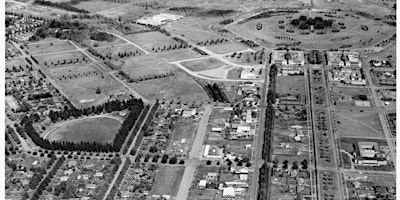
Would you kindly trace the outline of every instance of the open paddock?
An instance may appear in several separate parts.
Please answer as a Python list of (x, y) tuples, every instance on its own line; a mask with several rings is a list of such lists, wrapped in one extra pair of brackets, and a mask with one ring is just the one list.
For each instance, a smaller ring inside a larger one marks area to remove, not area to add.
[(11, 68), (12, 70), (14, 66), (16, 68), (23, 67), (21, 68), (26, 68), (26, 66), (30, 66), (30, 64), (23, 58), (15, 58), (17, 59), (10, 60), (6, 60), (5, 62), (5, 66), (6, 68), (11, 70)]
[[(118, 82), (109, 75), (107, 74), (102, 76), (90, 76), (82, 78), (76, 79), (61, 79), (63, 80), (56, 79), (56, 84), (64, 91), (71, 101), (78, 105), (85, 107), (99, 104), (109, 99), (110, 95), (112, 95), (121, 92), (126, 92), (126, 89)], [(97, 88), (99, 88), (101, 92), (98, 95), (96, 92)]]
[(203, 55), (199, 55), (201, 54), (195, 52), (191, 49), (182, 49), (184, 50), (179, 50), (162, 52), (157, 54), (157, 59), (162, 61), (163, 62), (172, 62), (176, 61), (189, 59), (196, 58), (204, 57)]
[(77, 8), (86, 10), (92, 13), (95, 13), (123, 6), (125, 4), (116, 3), (109, 1), (88, 0), (87, 0), (83, 0), (85, 1), (80, 1), (78, 4), (74, 5), (73, 6)]
[(52, 54), (51, 56), (49, 55), (45, 55), (35, 56), (36, 60), (38, 61), (40, 65), (46, 65), (44, 64), (50, 65), (53, 63), (55, 66), (58, 63), (73, 61), (85, 59), (85, 60), (90, 61), (90, 59), (80, 51), (73, 51), (75, 52), (60, 53)]
[(150, 192), (153, 195), (171, 195), (172, 197), (176, 196), (180, 185), (180, 182), (182, 178), (185, 168), (186, 167), (180, 166), (161, 166), (155, 177), (155, 181), (153, 186)]
[(153, 51), (153, 46), (155, 50), (159, 48), (161, 49), (165, 47), (166, 48), (170, 47), (168, 46), (180, 45), (180, 43), (179, 43), (170, 37), (167, 36), (157, 31), (140, 33), (135, 34), (125, 35), (123, 37), (136, 44), (149, 51)]
[(93, 65), (73, 65), (75, 66), (61, 67), (57, 68), (47, 69), (48, 73), (47, 73), (50, 77), (54, 79), (58, 79), (66, 77), (72, 77), (77, 76), (77, 78), (82, 78), (86, 76), (87, 75), (96, 75), (101, 76), (102, 73), (97, 70)]
[(211, 18), (199, 18), (191, 16), (192, 17), (187, 17), (172, 23), (170, 28), (174, 32), (185, 37), (190, 39), (194, 42), (196, 43), (200, 42), (204, 42), (207, 40), (213, 40), (221, 38), (221, 36), (215, 34), (211, 31), (208, 29), (209, 25), (216, 22), (218, 20)]
[(42, 43), (33, 44), (29, 44), (27, 47), (28, 51), (31, 55), (35, 55), (53, 53), (65, 51), (69, 51), (78, 50), (70, 43), (71, 42), (67, 40), (65, 41), (58, 41)]
[(146, 97), (146, 98), (153, 99), (179, 100), (193, 102), (200, 102), (209, 100), (207, 95), (200, 85), (192, 78), (183, 72), (179, 70), (174, 72), (174, 76), (163, 78), (154, 79), (138, 82), (140, 83), (133, 83), (130, 85), (133, 89)]
[(144, 54), (145, 53), (133, 45), (129, 44), (124, 44), (122, 45), (113, 46), (107, 47), (99, 47), (95, 48), (98, 52), (104, 56), (110, 55), (113, 57), (118, 56), (119, 53), (123, 54), (126, 53), (129, 55), (130, 54), (137, 56)]
[(147, 78), (152, 78), (155, 76), (170, 76), (168, 75), (172, 73), (171, 67), (165, 64), (158, 64), (160, 65), (144, 67), (131, 68), (123, 70), (128, 76), (134, 80), (138, 80), (142, 79), (143, 80)]
[(190, 70), (195, 72), (208, 70), (215, 69), (219, 68), (225, 65), (224, 63), (214, 58), (208, 58), (206, 59), (196, 60), (192, 61), (182, 62), (181, 64)]
[(276, 78), (276, 90), (277, 94), (278, 94), (287, 95), (285, 94), (296, 95), (300, 94), (304, 95), (305, 93), (305, 77), (303, 76), (279, 76), (277, 77)]
[(241, 45), (235, 42), (230, 42), (228, 43), (220, 44), (211, 46), (207, 46), (206, 48), (211, 51), (218, 54), (222, 54), (231, 53), (239, 51), (242, 51), (247, 49), (247, 47)]
[(115, 40), (110, 42), (108, 41), (104, 41), (88, 40), (84, 42), (87, 43), (93, 46), (94, 47), (106, 47), (104, 46), (110, 47), (114, 47), (112, 46), (117, 45), (128, 44), (125, 41), (117, 37), (115, 37)]
[(340, 138), (341, 137), (351, 136), (356, 137), (384, 137), (383, 132), (377, 112), (362, 112), (358, 111), (338, 111), (334, 114), (336, 114), (336, 118), (337, 124), (336, 124)]
[(199, 74), (204, 76), (216, 78), (221, 79), (226, 79), (228, 75), (230, 70), (234, 68), (236, 68), (232, 66), (225, 65), (216, 69), (214, 69), (203, 71), (200, 73)]

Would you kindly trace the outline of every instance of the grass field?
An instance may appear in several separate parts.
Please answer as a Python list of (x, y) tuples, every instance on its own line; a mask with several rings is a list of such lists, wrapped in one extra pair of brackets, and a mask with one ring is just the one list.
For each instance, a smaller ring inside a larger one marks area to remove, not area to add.
[(26, 67), (26, 65), (30, 65), (26, 62), (26, 60), (22, 58), (15, 58), (17, 59), (9, 60), (5, 61), (5, 67), (9, 69), (12, 69), (14, 65), (17, 68), (19, 68), (19, 66), (24, 67)]
[(66, 141), (79, 142), (83, 141), (90, 142), (98, 142), (105, 143), (112, 142), (121, 124), (121, 122), (115, 119), (107, 117), (98, 117), (94, 118), (87, 118), (80, 120), (76, 120), (65, 124), (58, 128), (48, 135), (47, 139), (51, 141)]
[(163, 62), (170, 62), (182, 60), (196, 58), (204, 57), (190, 49), (185, 49), (183, 50), (178, 50), (162, 52), (157, 54), (157, 59), (158, 59)]
[(48, 71), (49, 76), (54, 79), (64, 75), (64, 76), (73, 75), (77, 75), (79, 76), (84, 74), (82, 73), (91, 72), (98, 72), (98, 70), (94, 67), (91, 65), (75, 65), (73, 66), (63, 67), (47, 69), (45, 70)]
[(242, 69), (240, 68), (232, 68), (234, 69), (230, 69), (227, 76), (228, 79), (239, 79), (241, 74)]
[(125, 38), (134, 43), (149, 51), (152, 51), (152, 47), (157, 48), (159, 47), (162, 48), (165, 46), (167, 49), (170, 45), (175, 46), (173, 45), (178, 45), (180, 44), (170, 37), (167, 36), (157, 31), (153, 31), (155, 32), (149, 32), (134, 34), (128, 35), (124, 35), (124, 39)]
[(68, 61), (74, 59), (79, 59), (84, 57), (88, 60), (90, 60), (88, 57), (81, 52), (80, 51), (76, 51), (72, 52), (64, 53), (52, 54), (51, 56), (47, 55), (34, 56), (38, 60), (39, 64), (44, 64), (42, 63), (47, 62), (49, 65), (51, 62), (55, 62), (59, 61), (61, 62), (65, 60)]
[(383, 137), (383, 132), (378, 115), (377, 113), (373, 112), (365, 112), (353, 111), (355, 112), (347, 111), (339, 111), (341, 112), (336, 112), (338, 132), (341, 137), (351, 136), (360, 137), (360, 138), (365, 137)]
[(104, 56), (107, 55), (111, 54), (113, 56), (118, 56), (118, 53), (128, 53), (133, 52), (136, 56), (144, 54), (144, 52), (137, 48), (133, 45), (129, 44), (125, 44), (121, 45), (107, 47), (99, 47), (95, 48), (98, 52)]
[(233, 42), (229, 42), (229, 43), (215, 45), (211, 46), (207, 46), (206, 48), (211, 51), (215, 53), (220, 54), (232, 53), (234, 52), (246, 50), (247, 48), (237, 43)]
[(35, 55), (41, 54), (54, 53), (63, 51), (78, 50), (68, 41), (55, 41), (53, 42), (48, 42), (44, 43), (32, 44), (28, 45), (28, 50), (30, 54)]
[(89, 0), (85, 0), (87, 1), (82, 1), (76, 5), (72, 5), (75, 7), (86, 10), (93, 13), (94, 12), (98, 12), (109, 9), (117, 7), (120, 7), (124, 4), (114, 3), (109, 1)]
[(142, 77), (143, 78), (149, 76), (164, 74), (168, 73), (172, 71), (172, 69), (169, 65), (164, 62), (158, 60), (156, 56), (157, 55), (145, 55), (143, 56), (136, 57), (130, 58), (125, 60), (123, 66), (122, 65), (122, 70), (126, 73), (133, 79)]
[[(127, 91), (120, 83), (115, 80), (108, 74), (102, 77), (100, 76), (91, 76), (80, 78), (60, 80), (56, 79), (55, 81), (72, 101), (78, 105), (85, 106), (83, 107), (89, 106), (96, 105), (103, 102), (108, 99), (110, 95), (117, 93)], [(96, 88), (100, 88), (101, 92), (100, 94), (96, 94)]]
[(281, 76), (280, 77), (276, 77), (277, 84), (276, 85), (276, 90), (278, 94), (287, 94), (294, 95), (301, 94), (305, 94), (305, 80), (304, 76), (284, 76), (286, 77)]
[(152, 194), (161, 195), (171, 195), (172, 197), (176, 196), (178, 191), (181, 179), (184, 172), (185, 167), (181, 166), (171, 167), (173, 166), (161, 166), (159, 170), (156, 175), (154, 184), (150, 193)]
[(91, 45), (93, 45), (93, 47), (100, 47), (109, 46), (118, 45), (126, 43), (126, 42), (121, 39), (117, 37), (116, 37), (114, 41), (110, 42), (106, 41), (100, 41), (90, 40), (84, 41), (87, 43)]
[(202, 41), (216, 39), (222, 37), (215, 34), (208, 29), (209, 24), (210, 24), (218, 20), (219, 19), (207, 18), (187, 17), (182, 19), (175, 22), (171, 23), (171, 29), (176, 33), (190, 39), (196, 43)]
[(183, 62), (181, 64), (190, 70), (193, 71), (197, 72), (198, 71), (202, 71), (214, 69), (224, 66), (224, 63), (214, 58), (209, 58), (205, 59), (191, 61)]
[(146, 97), (150, 99), (158, 99), (177, 100), (179, 99), (183, 101), (197, 102), (206, 101), (208, 100), (208, 96), (198, 83), (192, 78), (186, 74), (181, 71), (177, 71), (174, 76), (163, 78), (148, 80), (137, 83), (130, 84), (132, 88), (142, 94)]
[(230, 70), (234, 68), (234, 67), (226, 65), (223, 65), (225, 66), (215, 69), (214, 69), (203, 71), (199, 74), (209, 77), (213, 77), (216, 78), (223, 79), (227, 78), (228, 75)]

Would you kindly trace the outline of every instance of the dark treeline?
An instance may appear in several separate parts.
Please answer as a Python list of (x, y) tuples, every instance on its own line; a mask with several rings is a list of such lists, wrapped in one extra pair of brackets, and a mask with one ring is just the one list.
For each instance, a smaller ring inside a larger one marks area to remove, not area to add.
[[(270, 72), (269, 76), (270, 80), (269, 89), (267, 95), (267, 106), (266, 111), (264, 141), (262, 151), (262, 158), (268, 162), (270, 161), (270, 153), (271, 139), (273, 127), (275, 112), (273, 105), (276, 101), (276, 84), (277, 66), (273, 64), (270, 69)], [(259, 182), (258, 199), (268, 199), (269, 171), (268, 165), (264, 164), (260, 169)]]
[(56, 121), (60, 118), (65, 120), (72, 116), (76, 118), (84, 115), (106, 113), (119, 110), (128, 109), (130, 112), (118, 131), (112, 143), (83, 142), (53, 141), (51, 142), (47, 140), (42, 138), (36, 131), (33, 126), (32, 120), (27, 116), (22, 118), (20, 123), (27, 135), (31, 138), (34, 143), (42, 148), (52, 150), (82, 151), (97, 152), (118, 152), (123, 144), (125, 139), (129, 132), (132, 128), (140, 113), (144, 106), (144, 105), (141, 99), (133, 99), (133, 98), (127, 101), (123, 101), (115, 100), (96, 107), (82, 109), (70, 108), (65, 107), (64, 111), (51, 111), (49, 115), (52, 121)]
[(28, 100), (37, 100), (45, 98), (49, 98), (53, 96), (52, 95), (50, 92), (44, 92), (46, 93), (42, 93), (29, 95)]
[(322, 17), (308, 18), (305, 16), (301, 16), (297, 19), (293, 19), (290, 23), (290, 24), (303, 30), (308, 29), (311, 27), (309, 26), (314, 26), (315, 29), (323, 29), (332, 27), (333, 23), (333, 20), (329, 19), (330, 20), (324, 20)]
[(70, 2), (66, 2), (54, 3), (50, 1), (40, 0), (35, 0), (34, 3), (35, 4), (37, 4), (47, 6), (54, 7), (62, 9), (69, 11), (80, 13), (89, 13), (89, 11), (82, 9), (81, 9), (71, 6), (71, 4)]
[(214, 83), (213, 85), (208, 84), (204, 86), (205, 91), (206, 89), (207, 94), (209, 94), (210, 98), (211, 98), (215, 101), (227, 103), (229, 102), (229, 100), (226, 95), (221, 89), (218, 85), (219, 84)]
[[(135, 142), (134, 146), (130, 152), (131, 155), (134, 156), (138, 150), (139, 147), (142, 142), (143, 138), (145, 135), (145, 133), (147, 133), (146, 136), (151, 135), (150, 130), (148, 130), (149, 126), (153, 119), (158, 108), (159, 104), (158, 99), (149, 112), (148, 116), (142, 127), (142, 128), (138, 134), (137, 138)], [(139, 154), (136, 158), (135, 162), (139, 162), (140, 160), (140, 156)]]

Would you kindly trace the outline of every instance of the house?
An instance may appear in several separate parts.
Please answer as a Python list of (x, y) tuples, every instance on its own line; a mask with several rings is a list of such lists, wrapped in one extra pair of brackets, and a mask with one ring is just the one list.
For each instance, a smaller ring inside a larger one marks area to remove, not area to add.
[(182, 117), (183, 117), (187, 118), (192, 116), (196, 114), (196, 109), (191, 109), (193, 110), (184, 110), (182, 113)]
[(96, 185), (94, 184), (88, 184), (85, 186), (89, 189), (95, 189), (96, 187)]
[(62, 176), (61, 178), (60, 176), (60, 181), (63, 182), (65, 182), (69, 180), (69, 177), (67, 176)]
[(198, 186), (200, 188), (205, 188), (207, 183), (207, 181), (205, 180), (200, 180)]
[(235, 198), (235, 188), (231, 187), (226, 187), (228, 188), (223, 188), (223, 190), (222, 197), (226, 199), (229, 198), (227, 199), (233, 198), (231, 199)]
[(103, 173), (101, 172), (96, 172), (94, 176), (94, 177), (98, 177), (99, 178), (103, 177)]

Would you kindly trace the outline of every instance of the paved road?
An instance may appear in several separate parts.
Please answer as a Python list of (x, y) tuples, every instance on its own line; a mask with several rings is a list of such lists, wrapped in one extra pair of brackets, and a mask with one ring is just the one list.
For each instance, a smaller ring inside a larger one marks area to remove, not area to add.
[(203, 143), (206, 132), (207, 126), (212, 109), (212, 105), (206, 105), (203, 114), (202, 118), (199, 124), (196, 136), (194, 140), (192, 148), (189, 154), (189, 161), (186, 165), (184, 173), (182, 177), (176, 199), (179, 200), (186, 200), (189, 193), (189, 189), (193, 180), (195, 171), (195, 167), (196, 165), (194, 164), (196, 160), (200, 160), (202, 158), (203, 148)]
[(261, 95), (260, 106), (259, 118), (258, 127), (258, 134), (254, 137), (253, 142), (253, 149), (252, 156), (253, 156), (252, 160), (253, 164), (252, 163), (253, 170), (251, 184), (250, 199), (254, 200), (257, 199), (258, 187), (259, 173), (259, 169), (263, 163), (259, 161), (261, 161), (262, 148), (264, 140), (265, 124), (266, 99), (266, 94), (268, 93), (269, 77), (269, 68), (265, 67), (263, 71), (264, 78), (264, 82), (263, 82)]

